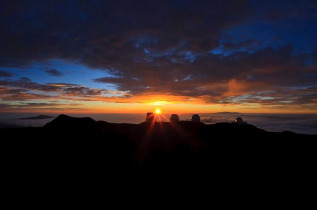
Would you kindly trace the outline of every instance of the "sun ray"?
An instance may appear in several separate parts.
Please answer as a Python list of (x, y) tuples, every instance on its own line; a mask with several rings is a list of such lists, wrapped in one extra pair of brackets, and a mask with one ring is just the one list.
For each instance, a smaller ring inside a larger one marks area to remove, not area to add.
[(160, 115), (162, 112), (160, 108), (156, 108), (155, 110), (155, 114), (158, 115)]

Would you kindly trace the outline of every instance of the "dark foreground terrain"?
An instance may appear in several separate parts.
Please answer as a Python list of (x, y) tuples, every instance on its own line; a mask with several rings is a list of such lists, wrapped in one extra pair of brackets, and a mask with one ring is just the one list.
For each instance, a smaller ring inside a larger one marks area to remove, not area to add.
[(162, 174), (167, 177), (174, 172), (182, 172), (182, 177), (193, 173), (202, 176), (210, 173), (222, 179), (235, 180), (244, 177), (244, 179), (255, 178), (259, 176), (264, 177), (274, 177), (281, 172), (286, 176), (296, 173), (305, 173), (309, 174), (315, 169), (316, 159), (316, 136), (295, 134), (290, 132), (277, 133), (267, 132), (248, 124), (242, 125), (230, 123), (221, 123), (210, 125), (190, 122), (168, 123), (114, 124), (101, 121), (95, 121), (90, 118), (73, 118), (65, 115), (61, 115), (41, 128), (10, 128), (0, 130), (2, 162), (2, 171), (18, 177), (31, 173), (41, 177), (46, 174), (57, 177), (62, 177), (69, 172), (76, 175), (90, 174), (90, 176), (101, 176), (117, 174), (129, 175), (140, 172), (144, 176), (149, 173)]
[(34, 183), (46, 189), (54, 188), (58, 190), (71, 184), (71, 189), (82, 189), (83, 184), (97, 187), (102, 185), (105, 190), (109, 185), (113, 185), (117, 190), (119, 182), (123, 188), (126, 183), (132, 183), (138, 188), (141, 182), (153, 189), (153, 184), (163, 182), (171, 186), (177, 184), (187, 189), (191, 182), (196, 186), (204, 186), (210, 182), (212, 187), (226, 191), (227, 187), (242, 190), (247, 185), (258, 189), (276, 187), (282, 185), (284, 190), (294, 190), (295, 181), (299, 187), (306, 182), (305, 186), (310, 186), (315, 177), (316, 155), (316, 136), (295, 134), (290, 132), (277, 133), (267, 132), (248, 124), (242, 125), (230, 123), (221, 123), (210, 125), (190, 122), (166, 123), (116, 124), (99, 121), (95, 121), (90, 118), (73, 118), (65, 115), (61, 115), (41, 128), (9, 128), (0, 130), (1, 170), (5, 184), (23, 186), (27, 190), (32, 189)]

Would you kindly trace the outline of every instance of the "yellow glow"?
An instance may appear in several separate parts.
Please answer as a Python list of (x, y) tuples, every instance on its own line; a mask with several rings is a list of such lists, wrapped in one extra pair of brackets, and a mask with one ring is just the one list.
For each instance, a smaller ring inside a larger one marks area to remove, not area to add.
[(153, 102), (152, 102), (149, 104), (159, 106), (164, 105), (170, 103), (166, 101), (155, 101)]
[[(259, 103), (233, 104), (227, 103), (223, 104), (205, 102), (211, 99), (207, 96), (203, 96), (194, 98), (185, 96), (159, 95), (144, 94), (131, 97), (105, 97), (99, 96), (80, 98), (76, 96), (64, 96), (59, 100), (54, 98), (42, 100), (33, 100), (35, 106), (18, 106), (15, 108), (4, 110), (8, 112), (34, 113), (45, 114), (54, 113), (58, 114), (62, 113), (67, 114), (109, 113), (118, 113), (143, 114), (153, 110), (153, 113), (158, 116), (174, 114), (210, 113), (223, 112), (259, 113), (294, 113), (317, 114), (317, 109), (313, 108), (316, 103), (317, 101), (313, 101), (315, 104), (311, 104), (312, 108), (299, 105), (286, 104), (282, 106), (272, 104), (272, 105), (261, 104)], [(37, 106), (37, 103), (46, 103), (49, 102), (47, 106)], [(6, 89), (0, 88), (0, 93)], [(215, 101), (222, 99), (220, 98), (215, 98)], [(60, 86), (64, 84), (56, 84)], [(57, 100), (59, 103), (55, 104)]]

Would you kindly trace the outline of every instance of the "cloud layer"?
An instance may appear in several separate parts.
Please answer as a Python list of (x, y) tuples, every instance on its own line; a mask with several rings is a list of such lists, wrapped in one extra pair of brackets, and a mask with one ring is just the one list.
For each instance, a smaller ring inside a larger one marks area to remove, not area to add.
[[(300, 42), (304, 34), (307, 40), (316, 33), (309, 26), (317, 20), (317, 4), (312, 1), (289, 1), (285, 3), (273, 1), (258, 1), (236, 0), (229, 1), (217, 0), (210, 1), (168, 0), (143, 1), (139, 0), (111, 1), (26, 1), (22, 2), (4, 1), (0, 11), (0, 67), (26, 68), (34, 62), (44, 62), (51, 59), (60, 59), (68, 61), (77, 61), (90, 68), (107, 71), (107, 76), (99, 78), (91, 78), (97, 84), (114, 85), (116, 90), (96, 88), (89, 88), (84, 84), (43, 84), (32, 82), (27, 73), (22, 78), (8, 79), (14, 75), (7, 71), (0, 71), (1, 99), (7, 101), (20, 101), (49, 98), (73, 100), (94, 100), (118, 102), (145, 102), (147, 97), (163, 96), (162, 100), (197, 101), (208, 104), (259, 104), (265, 106), (284, 108), (294, 106), (316, 111), (317, 57), (316, 43)], [(53, 68), (46, 70), (47, 76), (62, 78), (65, 72)], [(300, 24), (307, 26), (307, 30), (303, 31)]]
[(63, 75), (63, 73), (55, 69), (53, 69), (45, 71), (46, 73), (52, 76), (54, 76), (58, 77)]

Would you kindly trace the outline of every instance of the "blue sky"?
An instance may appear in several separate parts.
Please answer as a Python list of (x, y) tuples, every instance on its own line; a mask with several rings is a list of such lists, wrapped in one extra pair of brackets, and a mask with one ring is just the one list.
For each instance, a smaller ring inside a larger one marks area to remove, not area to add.
[[(67, 105), (80, 102), (85, 105), (94, 103), (115, 108), (114, 104), (150, 104), (156, 101), (163, 101), (171, 103), (189, 103), (203, 105), (224, 107), (229, 105), (238, 111), (252, 111), (256, 107), (261, 110), (294, 111), (316, 112), (317, 60), (317, 2), (308, 0), (298, 1), (294, 0), (284, 1), (235, 0), (231, 1), (215, 0), (208, 1), (202, 0), (157, 0), (147, 1), (131, 0), (115, 1), (89, 0), (44, 1), (32, 0), (18, 3), (13, 1), (4, 0), (0, 9), (0, 106), (12, 111), (19, 109), (9, 104), (27, 104), (40, 101), (44, 107), (53, 106), (51, 101), (63, 103), (67, 100)], [(63, 87), (53, 83), (66, 83)], [(285, 101), (290, 101), (286, 106)]]
[[(33, 81), (39, 83), (67, 83), (83, 85), (87, 87), (94, 88), (103, 88), (115, 90), (115, 86), (110, 84), (103, 84), (94, 82), (93, 79), (107, 76), (111, 77), (112, 75), (107, 72), (107, 70), (93, 69), (74, 61), (70, 61), (56, 60), (52, 59), (47, 61), (44, 63), (35, 62), (32, 64), (25, 67), (18, 67), (14, 68), (10, 67), (4, 67), (0, 68), (0, 70), (9, 71), (15, 75), (11, 79), (17, 79), (21, 77), (28, 77)], [(45, 72), (51, 69), (55, 69), (62, 73), (62, 76), (50, 76)]]

